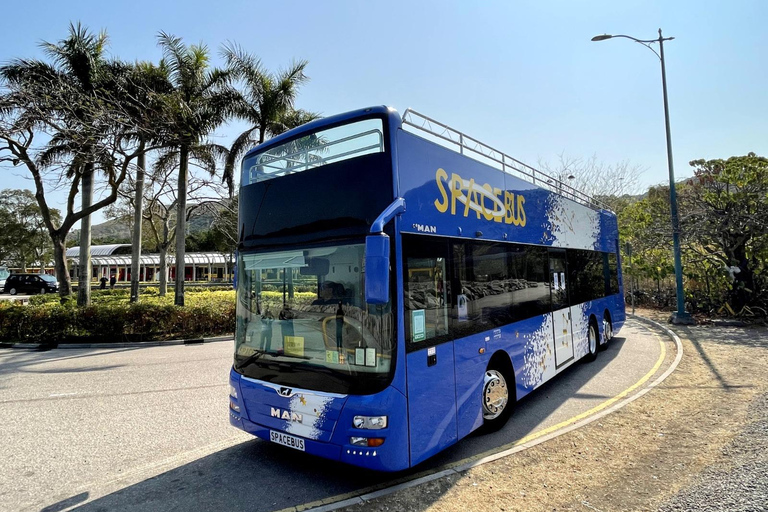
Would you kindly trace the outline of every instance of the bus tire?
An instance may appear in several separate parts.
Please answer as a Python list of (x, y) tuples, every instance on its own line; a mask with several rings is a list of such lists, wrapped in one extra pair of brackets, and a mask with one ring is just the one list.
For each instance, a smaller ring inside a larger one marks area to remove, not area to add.
[(484, 422), (483, 427), (483, 432), (495, 432), (502, 428), (508, 420), (514, 408), (515, 399), (514, 374), (507, 366), (511, 366), (507, 361), (506, 365), (501, 363), (500, 358), (496, 361), (492, 361), (485, 373), (482, 391), (482, 410)]
[(608, 344), (613, 337), (613, 332), (611, 319), (610, 314), (606, 311), (603, 318), (603, 329), (602, 344), (600, 345), (600, 349), (603, 350), (607, 348)]
[(599, 333), (596, 322), (592, 316), (589, 323), (588, 334), (588, 352), (585, 358), (587, 362), (591, 362), (596, 360), (597, 356), (599, 340)]

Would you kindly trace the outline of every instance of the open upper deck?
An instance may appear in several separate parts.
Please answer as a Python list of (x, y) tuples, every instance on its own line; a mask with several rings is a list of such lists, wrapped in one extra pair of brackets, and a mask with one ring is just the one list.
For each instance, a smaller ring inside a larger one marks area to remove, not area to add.
[(402, 114), (402, 122), (403, 126), (428, 135), (437, 139), (442, 145), (471, 158), (495, 167), (504, 172), (529, 182), (534, 185), (564, 196), (578, 203), (599, 210), (608, 208), (604, 203), (558, 179), (532, 167), (488, 145), (445, 124), (428, 117), (409, 108)]
[(374, 220), (398, 196), (407, 203), (398, 228), (401, 232), (416, 232), (565, 247), (611, 250), (617, 236), (615, 217), (596, 199), (469, 136), (409, 109), (402, 116), (388, 107), (372, 107), (314, 121), (276, 137), (249, 152), (243, 160), (240, 212), (241, 242), (246, 246), (274, 246), (365, 235), (371, 227)]
[(433, 141), (447, 148), (491, 166), (534, 185), (566, 197), (580, 204), (599, 210), (608, 208), (604, 203), (580, 190), (458, 130), (409, 108), (399, 117), (394, 109), (387, 107), (371, 107), (317, 120), (277, 136), (249, 152), (245, 159), (251, 164), (243, 169), (242, 184), (249, 184), (295, 173), (368, 154), (384, 152), (386, 147), (384, 120), (388, 120), (390, 130), (402, 128)]

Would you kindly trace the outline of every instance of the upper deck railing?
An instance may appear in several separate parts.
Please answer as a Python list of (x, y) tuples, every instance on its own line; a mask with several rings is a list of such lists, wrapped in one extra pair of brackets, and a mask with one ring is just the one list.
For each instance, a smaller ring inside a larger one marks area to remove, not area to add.
[(560, 180), (530, 166), (457, 130), (417, 112), (411, 109), (406, 109), (402, 116), (403, 124), (425, 132), (447, 143), (450, 149), (458, 148), (458, 152), (482, 162), (488, 161), (496, 163), (503, 172), (518, 177), (535, 185), (559, 194), (591, 208), (598, 209), (609, 209), (605, 203), (567, 184)]

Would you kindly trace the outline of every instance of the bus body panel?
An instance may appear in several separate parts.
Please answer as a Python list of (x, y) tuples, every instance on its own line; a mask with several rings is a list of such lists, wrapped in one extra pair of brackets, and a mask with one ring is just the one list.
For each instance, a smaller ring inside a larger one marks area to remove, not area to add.
[(402, 232), (435, 234), (445, 236), (458, 236), (551, 246), (616, 252), (616, 244), (610, 220), (613, 216), (579, 204), (567, 198), (438, 145), (400, 129), (398, 133), (400, 183), (407, 210), (402, 215)]
[[(271, 429), (306, 438), (323, 442), (329, 442), (348, 396), (286, 387), (242, 377), (240, 383), (243, 399), (243, 413), (248, 420)], [(286, 393), (286, 397), (279, 394)]]
[[(291, 388), (292, 398), (280, 397), (275, 391), (279, 386), (245, 377), (232, 370), (230, 374), (230, 383), (236, 390), (238, 398), (229, 400), (240, 407), (240, 413), (230, 410), (230, 424), (266, 441), (270, 441), (270, 432), (275, 431), (303, 438), (306, 453), (341, 461), (371, 469), (392, 471), (407, 468), (410, 464), (408, 448), (409, 444), (406, 418), (408, 409), (405, 396), (391, 386), (378, 393), (370, 395), (334, 395), (315, 391)], [(388, 416), (388, 426), (379, 430), (356, 429), (353, 424), (354, 417), (359, 415), (370, 416)], [(381, 446), (373, 448), (355, 446), (350, 443), (350, 437), (382, 438), (386, 441)], [(279, 410), (280, 418), (272, 416), (272, 409)]]
[(489, 333), (485, 332), (471, 335), (452, 342), (454, 346), (456, 375), (456, 398), (458, 438), (461, 439), (477, 428), (481, 426), (483, 421), (482, 412), (482, 397), (483, 375), (496, 345), (500, 343), (501, 329)]
[(408, 409), (408, 421), (410, 425), (410, 443), (411, 465), (417, 464), (457, 441), (456, 401), (455, 390), (455, 375), (453, 341), (411, 352), (407, 355)]

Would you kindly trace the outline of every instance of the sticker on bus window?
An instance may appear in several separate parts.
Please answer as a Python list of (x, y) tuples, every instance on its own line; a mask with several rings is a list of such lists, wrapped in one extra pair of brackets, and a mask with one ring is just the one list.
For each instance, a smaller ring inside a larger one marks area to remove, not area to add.
[(565, 290), (566, 286), (565, 276), (564, 272), (561, 272), (560, 274), (561, 290)]
[(365, 366), (370, 367), (377, 367), (377, 357), (375, 348), (365, 348)]
[(334, 350), (326, 350), (326, 361), (327, 363), (338, 364), (339, 362), (339, 355), (338, 351)]
[(412, 341), (416, 342), (426, 340), (425, 317), (425, 310), (421, 309), (422, 310), (413, 310), (411, 313), (412, 318), (411, 319)]
[(239, 356), (243, 356), (248, 357), (254, 354), (256, 351), (255, 349), (247, 345), (242, 345), (237, 349), (237, 353)]
[(457, 297), (458, 311), (458, 321), (463, 322), (468, 320), (467, 296), (463, 294), (459, 294)]
[(364, 366), (365, 364), (365, 349), (361, 347), (359, 347), (355, 349), (355, 365)]
[(559, 291), (560, 287), (559, 280), (559, 275), (556, 271), (554, 274), (553, 272), (554, 287), (553, 285), (554, 291)]
[(304, 337), (288, 336), (284, 336), (284, 352), (286, 355), (290, 355), (302, 357), (304, 356)]

